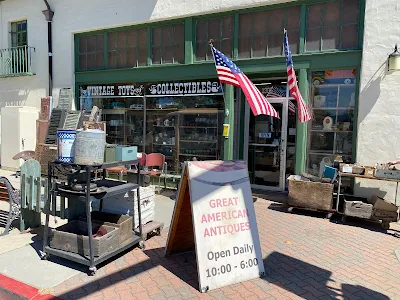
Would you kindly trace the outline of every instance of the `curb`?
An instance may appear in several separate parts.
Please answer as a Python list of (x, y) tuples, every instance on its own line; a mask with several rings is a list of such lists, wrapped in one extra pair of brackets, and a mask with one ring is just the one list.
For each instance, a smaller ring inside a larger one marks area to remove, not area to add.
[(48, 294), (40, 294), (38, 289), (8, 277), (0, 274), (0, 289), (10, 293), (14, 295), (20, 296), (20, 298), (31, 300), (62, 300), (55, 296)]

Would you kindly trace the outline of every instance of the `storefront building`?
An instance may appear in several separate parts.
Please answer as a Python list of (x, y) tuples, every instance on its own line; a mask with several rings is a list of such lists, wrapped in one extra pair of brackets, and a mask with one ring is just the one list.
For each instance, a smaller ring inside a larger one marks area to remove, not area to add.
[[(87, 95), (91, 95), (89, 103), (102, 109), (107, 126), (109, 143), (122, 143), (140, 146), (143, 141), (143, 123), (146, 122), (146, 153), (159, 152), (167, 155), (168, 171), (179, 173), (182, 161), (194, 159), (246, 159), (249, 164), (249, 173), (254, 187), (265, 189), (284, 190), (287, 176), (307, 170), (318, 174), (321, 161), (332, 160), (336, 154), (350, 160), (355, 156), (358, 92), (364, 17), (364, 0), (329, 1), (295, 2), (235, 10), (152, 23), (75, 34), (75, 81), (76, 99), (87, 99)], [(241, 91), (230, 86), (219, 87), (211, 51), (207, 42), (214, 39), (214, 46), (236, 62), (268, 98), (280, 115), (280, 120), (267, 116), (253, 117)], [(296, 122), (286, 84), (286, 66), (283, 51), (283, 28), (287, 29), (300, 89), (304, 98), (312, 104), (313, 120), (309, 125)], [(223, 136), (223, 124), (229, 124), (229, 136)], [(143, 94), (146, 95), (146, 113), (144, 114)]]

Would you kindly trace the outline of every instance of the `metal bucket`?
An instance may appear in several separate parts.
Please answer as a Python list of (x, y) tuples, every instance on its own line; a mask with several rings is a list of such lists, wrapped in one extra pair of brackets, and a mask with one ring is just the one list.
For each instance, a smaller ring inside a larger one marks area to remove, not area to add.
[(74, 130), (59, 129), (58, 131), (57, 129), (57, 141), (58, 145), (57, 150), (57, 157), (58, 161), (69, 163), (73, 163), (74, 161), (74, 145), (76, 138), (76, 131)]
[(77, 130), (75, 145), (74, 163), (84, 165), (98, 165), (104, 163), (104, 156), (106, 141), (106, 132), (96, 129), (87, 129), (85, 128)]

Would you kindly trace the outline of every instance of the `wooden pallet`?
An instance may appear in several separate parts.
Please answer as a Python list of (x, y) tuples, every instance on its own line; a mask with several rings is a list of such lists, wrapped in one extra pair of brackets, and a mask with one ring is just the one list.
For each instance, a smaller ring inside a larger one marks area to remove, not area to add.
[(304, 210), (309, 211), (318, 212), (327, 214), (326, 217), (328, 219), (330, 219), (336, 212), (336, 210), (335, 209), (327, 210), (316, 209), (312, 208), (296, 206), (290, 206), (287, 208), (287, 212), (291, 213), (293, 210), (294, 209)]

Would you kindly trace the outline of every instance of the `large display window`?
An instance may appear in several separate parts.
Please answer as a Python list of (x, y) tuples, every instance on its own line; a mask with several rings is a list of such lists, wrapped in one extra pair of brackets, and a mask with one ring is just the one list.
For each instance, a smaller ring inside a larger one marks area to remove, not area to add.
[(193, 160), (217, 160), (223, 158), (223, 142), (222, 138), (224, 114), (224, 100), (219, 81), (201, 81), (199, 82), (181, 82), (127, 85), (85, 86), (81, 87), (81, 107), (88, 111), (95, 105), (102, 110), (102, 120), (106, 122), (106, 140), (108, 144), (126, 145), (133, 145), (138, 147), (138, 152), (153, 153), (160, 153), (166, 156), (167, 172), (171, 174), (180, 174), (184, 161)]

